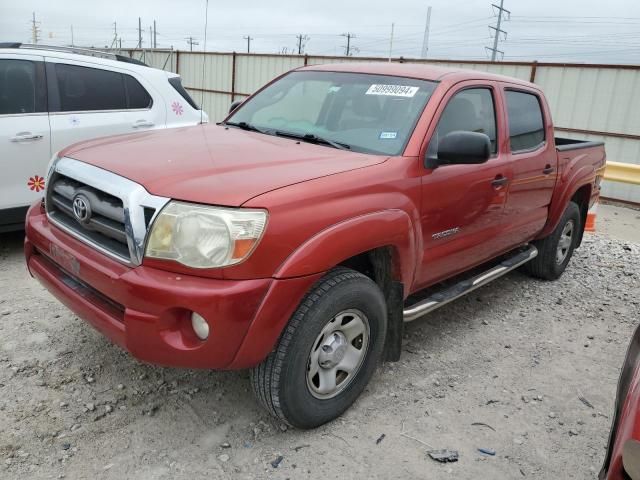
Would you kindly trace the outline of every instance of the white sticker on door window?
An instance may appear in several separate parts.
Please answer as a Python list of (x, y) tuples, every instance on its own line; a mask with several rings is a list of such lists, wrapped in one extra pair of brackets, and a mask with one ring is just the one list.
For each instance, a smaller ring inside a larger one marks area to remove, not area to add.
[(408, 97), (412, 97), (416, 94), (420, 87), (413, 86), (397, 85), (372, 84), (366, 92), (365, 94), (370, 95), (382, 95), (391, 96)]

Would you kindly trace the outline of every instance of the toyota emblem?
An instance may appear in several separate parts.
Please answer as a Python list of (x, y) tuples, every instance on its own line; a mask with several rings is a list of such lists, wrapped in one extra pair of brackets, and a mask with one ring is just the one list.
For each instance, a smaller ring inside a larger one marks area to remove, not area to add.
[(74, 197), (73, 202), (73, 212), (77, 220), (81, 223), (85, 224), (89, 222), (92, 214), (89, 200), (86, 196), (79, 194)]

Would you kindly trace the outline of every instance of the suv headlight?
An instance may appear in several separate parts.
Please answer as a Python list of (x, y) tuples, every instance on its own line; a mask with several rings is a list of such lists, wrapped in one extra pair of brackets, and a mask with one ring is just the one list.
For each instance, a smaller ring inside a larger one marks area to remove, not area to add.
[(240, 262), (249, 256), (257, 245), (265, 229), (267, 218), (267, 211), (254, 209), (213, 207), (176, 201), (171, 201), (162, 210), (152, 224), (146, 248), (145, 257), (174, 260), (189, 267), (198, 268), (211, 268), (229, 266)]

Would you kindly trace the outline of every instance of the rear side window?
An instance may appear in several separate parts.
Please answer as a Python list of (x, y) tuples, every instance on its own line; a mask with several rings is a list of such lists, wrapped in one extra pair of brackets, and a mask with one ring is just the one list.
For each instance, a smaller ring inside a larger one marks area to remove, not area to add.
[(0, 115), (11, 114), (24, 114), (42, 112), (46, 112), (46, 89), (42, 87), (42, 83), (44, 67), (42, 62), (37, 62), (26, 60), (0, 59)]
[(446, 135), (455, 131), (463, 131), (483, 133), (489, 137), (491, 144), (491, 152), (496, 154), (497, 148), (496, 119), (492, 90), (486, 88), (473, 88), (463, 90), (457, 93), (450, 99), (441, 116), (433, 137), (429, 145), (428, 157), (437, 158), (437, 149), (439, 141)]
[(545, 139), (544, 123), (541, 105), (538, 97), (533, 94), (517, 91), (508, 91), (505, 92), (507, 108), (511, 151), (515, 152), (535, 149), (544, 143)]
[(140, 83), (132, 76), (116, 72), (88, 67), (55, 63), (55, 76), (57, 80), (57, 87), (59, 98), (59, 106), (56, 111), (68, 112), (73, 111), (91, 111), (137, 109), (150, 108), (152, 104), (152, 98)]
[(84, 111), (107, 110), (121, 110), (127, 108), (124, 80), (122, 74), (111, 71), (57, 63), (55, 69), (60, 99), (60, 111)]
[(150, 108), (152, 104), (152, 98), (140, 83), (133, 77), (125, 74), (124, 76), (127, 96), (127, 107), (130, 109), (139, 109)]
[(168, 79), (168, 80), (171, 85), (184, 99), (190, 106), (197, 110), (201, 109), (195, 102), (186, 90), (182, 85), (181, 81), (181, 77), (172, 77)]

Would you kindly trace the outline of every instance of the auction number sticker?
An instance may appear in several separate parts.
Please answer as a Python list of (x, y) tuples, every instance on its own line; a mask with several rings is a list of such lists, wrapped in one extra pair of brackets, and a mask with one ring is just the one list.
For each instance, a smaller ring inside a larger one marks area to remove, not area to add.
[(410, 97), (414, 97), (419, 89), (419, 87), (414, 86), (396, 85), (376, 84), (372, 84), (366, 92), (365, 94), (370, 95), (384, 95), (389, 96)]

